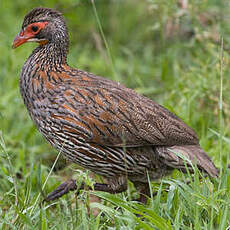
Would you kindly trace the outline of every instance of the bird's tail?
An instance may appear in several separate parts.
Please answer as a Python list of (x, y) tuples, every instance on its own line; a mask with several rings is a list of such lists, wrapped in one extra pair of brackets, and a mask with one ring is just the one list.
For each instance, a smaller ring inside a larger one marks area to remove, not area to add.
[(176, 168), (184, 170), (186, 168), (185, 166), (187, 163), (187, 166), (191, 171), (194, 167), (194, 165), (197, 165), (197, 168), (213, 177), (217, 177), (219, 173), (218, 169), (216, 167), (210, 158), (199, 145), (185, 145), (183, 146), (169, 146), (171, 147), (164, 146), (160, 146), (156, 147), (156, 150), (160, 157), (164, 162), (164, 163), (173, 168)]

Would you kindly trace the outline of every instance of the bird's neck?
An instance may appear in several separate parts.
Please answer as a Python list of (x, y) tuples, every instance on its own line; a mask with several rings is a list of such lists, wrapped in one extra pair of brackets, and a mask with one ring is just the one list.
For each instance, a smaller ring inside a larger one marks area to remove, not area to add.
[(63, 43), (55, 43), (49, 42), (51, 43), (46, 43), (48, 44), (38, 46), (32, 53), (28, 59), (28, 60), (37, 62), (35, 63), (38, 64), (39, 64), (41, 68), (47, 66), (49, 66), (49, 68), (55, 68), (60, 65), (66, 65), (68, 50), (68, 44)]

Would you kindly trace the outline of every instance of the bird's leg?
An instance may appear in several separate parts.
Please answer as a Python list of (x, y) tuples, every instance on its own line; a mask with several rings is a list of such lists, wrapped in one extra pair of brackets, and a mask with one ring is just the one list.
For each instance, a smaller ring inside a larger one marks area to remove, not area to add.
[[(57, 199), (66, 194), (70, 191), (79, 190), (80, 190), (84, 189), (85, 185), (84, 182), (79, 186), (77, 186), (76, 181), (76, 180), (71, 179), (67, 181), (60, 185), (43, 200), (45, 201), (49, 201)], [(115, 185), (99, 183), (95, 183), (93, 186), (93, 188), (89, 188), (89, 190), (102, 191), (114, 194), (116, 193), (120, 193), (127, 190), (127, 183), (123, 183), (121, 184), (117, 183), (115, 187)]]
[[(137, 190), (138, 192), (139, 190), (140, 196), (136, 201), (140, 202), (141, 203), (146, 204), (148, 199), (148, 197), (152, 196), (151, 195), (150, 192), (149, 185), (148, 183), (134, 182), (133, 182)], [(158, 193), (156, 192), (155, 191), (152, 195), (154, 196)]]
[(109, 184), (95, 183), (94, 186), (94, 190), (97, 191), (102, 191), (107, 192), (113, 194), (119, 193), (123, 192), (127, 190), (127, 184), (121, 184), (115, 187), (114, 187)]
[[(78, 189), (77, 185), (76, 184), (76, 180), (70, 179), (58, 186), (55, 190), (48, 194), (48, 196), (43, 200), (47, 202), (53, 200), (57, 199), (66, 194), (70, 191), (73, 191)], [(84, 183), (83, 182), (79, 188), (79, 191), (83, 186), (84, 188)]]
[(149, 186), (148, 184), (145, 184), (141, 187), (140, 192), (140, 196), (138, 200), (140, 203), (146, 204), (147, 202), (148, 197), (150, 197), (150, 193)]

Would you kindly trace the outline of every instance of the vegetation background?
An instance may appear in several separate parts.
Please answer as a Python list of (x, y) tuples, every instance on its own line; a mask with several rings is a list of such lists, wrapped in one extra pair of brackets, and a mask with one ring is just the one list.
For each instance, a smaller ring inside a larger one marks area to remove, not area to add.
[[(230, 150), (230, 89), (229, 71), (230, 25), (230, 2), (226, 0), (89, 0), (19, 0), (12, 1), (0, 0), (0, 160), (0, 229), (163, 229), (226, 229), (230, 224), (230, 175), (228, 167)], [(20, 96), (18, 83), (21, 68), (36, 44), (26, 44), (16, 50), (11, 49), (12, 40), (20, 30), (24, 15), (33, 8), (39, 6), (56, 8), (65, 15), (69, 29), (71, 42), (68, 61), (71, 65), (117, 81), (153, 99), (181, 117), (185, 122), (196, 130), (200, 138), (201, 145), (220, 169), (221, 174), (218, 179), (204, 178), (200, 180), (197, 169), (195, 175), (185, 175), (177, 171), (164, 180), (150, 183), (151, 190), (157, 191), (157, 195), (151, 198), (146, 206), (130, 201), (138, 195), (130, 182), (128, 192), (116, 195), (112, 195), (104, 193), (83, 191), (78, 195), (71, 193), (54, 202), (48, 203), (41, 203), (43, 196), (51, 191), (63, 181), (72, 176), (90, 184), (94, 179), (101, 180), (95, 175), (93, 180), (86, 172), (82, 172), (78, 166), (68, 163), (60, 156), (57, 163), (53, 168), (57, 152), (47, 144), (35, 128), (30, 119)], [(90, 201), (90, 196), (93, 192), (102, 199), (94, 203)], [(223, 37), (224, 46), (220, 45)], [(106, 41), (103, 39), (102, 30)]]

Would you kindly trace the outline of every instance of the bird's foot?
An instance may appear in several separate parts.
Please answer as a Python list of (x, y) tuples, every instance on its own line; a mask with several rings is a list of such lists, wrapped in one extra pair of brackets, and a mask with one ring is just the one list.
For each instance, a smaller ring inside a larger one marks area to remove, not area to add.
[[(76, 184), (76, 180), (75, 180), (72, 179), (68, 180), (60, 185), (43, 200), (46, 201), (46, 202), (54, 200), (59, 198), (68, 193), (69, 191), (73, 191), (78, 189), (78, 186)], [(79, 189), (82, 187), (81, 185)]]
[[(66, 194), (70, 191), (79, 190), (77, 191), (84, 189), (85, 185), (83, 181), (80, 186), (77, 186), (76, 181), (77, 180), (70, 179), (65, 182), (57, 187), (54, 191), (49, 194), (43, 201), (47, 201), (46, 202), (54, 200), (59, 198)], [(121, 184), (116, 187), (117, 188), (113, 188), (108, 184), (98, 183), (94, 183), (93, 187), (88, 187), (87, 189), (89, 190), (102, 191), (114, 194), (116, 193), (120, 193), (127, 190), (127, 184)]]

